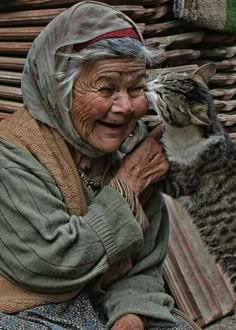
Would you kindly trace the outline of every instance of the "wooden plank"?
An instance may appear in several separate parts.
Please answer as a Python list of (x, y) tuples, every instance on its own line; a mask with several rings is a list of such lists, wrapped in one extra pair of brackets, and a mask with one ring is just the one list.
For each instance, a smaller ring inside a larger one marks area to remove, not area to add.
[(20, 84), (22, 76), (22, 74), (18, 72), (16, 72), (0, 70), (0, 83), (5, 83), (16, 84)]
[(5, 54), (5, 53), (10, 54), (27, 54), (32, 44), (31, 43), (23, 42), (0, 42), (0, 53)]
[(25, 58), (9, 57), (0, 56), (0, 68), (3, 69), (21, 70), (22, 70), (25, 62)]
[[(221, 122), (223, 122), (223, 125), (226, 126), (231, 126), (236, 124), (236, 114), (229, 114), (221, 113), (217, 115), (219, 116), (218, 117)], [(235, 100), (235, 104), (234, 108), (236, 108), (236, 102)]]
[(0, 111), (0, 121), (9, 117), (10, 113), (1, 113)]
[(174, 20), (172, 21), (168, 21), (160, 23), (154, 24), (146, 24), (144, 35), (146, 37), (152, 37), (158, 35), (162, 33), (171, 31), (175, 30), (180, 27), (185, 27), (185, 22), (184, 22), (180, 20)]
[(139, 13), (140, 15), (136, 17), (134, 17), (134, 21), (136, 19), (139, 21), (149, 22), (153, 20), (155, 21), (156, 20), (161, 19), (169, 12), (171, 13), (170, 7), (164, 5), (162, 6), (151, 8), (147, 8), (142, 14), (141, 12)]
[[(225, 60), (224, 59), (220, 61), (220, 59), (216, 62), (211, 60), (211, 62), (215, 64), (217, 69), (217, 71), (236, 71), (236, 57), (233, 57)], [(199, 66), (204, 64), (209, 63), (209, 59), (201, 59), (196, 61), (196, 64), (200, 65)]]
[[(142, 17), (146, 14), (149, 9), (145, 9), (143, 6), (129, 5), (117, 5), (119, 6), (115, 6), (115, 8), (121, 11), (131, 18), (132, 19), (136, 21), (140, 19), (140, 17)], [(144, 21), (143, 19), (142, 21)]]
[(236, 83), (236, 73), (230, 73), (227, 72), (223, 73), (218, 73), (211, 78), (210, 83), (213, 83), (217, 85), (223, 85), (221, 86), (227, 85), (231, 85), (235, 83)]
[(6, 116), (8, 114), (14, 113), (15, 111), (23, 109), (24, 107), (23, 103), (16, 102), (12, 101), (0, 100), (0, 117), (2, 118)]
[(222, 88), (212, 89), (211, 92), (212, 96), (216, 98), (221, 98), (223, 100), (229, 100), (233, 98), (236, 94), (236, 87), (231, 87), (233, 88)]
[[(31, 26), (36, 24), (40, 24), (40, 25), (48, 23), (59, 14), (63, 12), (67, 8), (55, 8), (53, 9), (44, 9), (23, 11), (9, 12), (4, 12), (0, 13), (0, 26), (16, 26), (29, 25)], [(169, 10), (169, 6), (162, 6), (151, 8), (144, 8), (143, 6), (129, 5), (122, 5), (114, 7), (121, 11), (122, 11), (132, 19), (138, 22), (144, 22), (151, 19), (157, 19), (162, 17), (166, 15)]]
[[(236, 100), (230, 100), (226, 101), (222, 100), (214, 100), (214, 103), (218, 112), (228, 112), (233, 110), (236, 109)], [(228, 115), (227, 120), (228, 121), (230, 121), (230, 116), (232, 116), (232, 114), (219, 114), (219, 116), (220, 120), (225, 121), (227, 121), (225, 120), (222, 119), (227, 117), (224, 117)]]
[(160, 64), (164, 63), (166, 65), (176, 66), (179, 65), (175, 63), (181, 63), (181, 65), (184, 65), (184, 61), (189, 60), (194, 60), (199, 58), (201, 53), (201, 51), (200, 50), (186, 49), (178, 49), (176, 50), (170, 50), (163, 52), (164, 53), (160, 55), (155, 58), (155, 63)]
[(8, 26), (29, 25), (40, 24), (45, 24), (49, 22), (59, 14), (63, 12), (66, 8), (59, 8), (55, 9), (33, 10), (26, 11), (12, 12), (0, 13), (0, 26)]
[(10, 27), (6, 28), (0, 28), (0, 40), (9, 40), (7, 41), (16, 40), (34, 40), (43, 29), (45, 27), (16, 27), (18, 28), (13, 27), (14, 28)]
[(204, 43), (214, 43), (218, 46), (223, 44), (224, 45), (229, 45), (235, 42), (236, 38), (236, 36), (235, 34), (217, 33), (213, 31), (209, 32), (205, 34)]
[(211, 49), (207, 50), (208, 49), (202, 49), (201, 52), (201, 58), (207, 58), (209, 59), (214, 58), (218, 58), (222, 60), (226, 58), (230, 58), (236, 55), (236, 46), (231, 46), (233, 47), (227, 47)]
[(178, 34), (162, 37), (147, 38), (145, 41), (147, 46), (151, 47), (160, 46), (163, 44), (166, 47), (170, 47), (168, 46), (177, 47), (183, 45), (185, 46), (198, 43), (202, 41), (204, 37), (204, 32), (190, 32), (188, 33)]
[(17, 87), (13, 87), (4, 85), (0, 85), (0, 99), (3, 98), (18, 100), (22, 100), (22, 94), (21, 89)]
[[(78, 0), (25, 0), (16, 0), (11, 3), (11, 4), (8, 9), (9, 10), (15, 10), (31, 8), (50, 8), (62, 6), (67, 7), (73, 6), (71, 5), (78, 3)], [(156, 6), (160, 4), (169, 2), (171, 0), (142, 0), (141, 3), (146, 6), (151, 6), (155, 5)], [(98, 2), (102, 2), (108, 4), (112, 6), (119, 5), (121, 4), (121, 0), (97, 0)], [(140, 0), (130, 0), (127, 2), (131, 5), (138, 5), (140, 4)]]

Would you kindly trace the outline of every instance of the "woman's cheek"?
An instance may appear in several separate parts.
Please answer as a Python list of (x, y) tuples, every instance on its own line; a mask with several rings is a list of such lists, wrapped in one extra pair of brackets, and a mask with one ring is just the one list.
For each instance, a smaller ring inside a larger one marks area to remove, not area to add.
[(104, 98), (99, 96), (94, 98), (90, 105), (91, 113), (94, 117), (96, 119), (102, 118), (104, 116), (108, 113), (111, 108), (112, 104), (112, 100), (109, 98)]
[(133, 108), (135, 113), (135, 117), (139, 119), (145, 115), (147, 111), (147, 105), (148, 105), (146, 97), (143, 95), (141, 95), (141, 96), (135, 99), (134, 98)]

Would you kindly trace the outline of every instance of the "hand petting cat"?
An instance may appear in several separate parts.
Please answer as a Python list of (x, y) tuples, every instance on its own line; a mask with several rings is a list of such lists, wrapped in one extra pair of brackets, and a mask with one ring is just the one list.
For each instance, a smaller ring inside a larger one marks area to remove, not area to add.
[(144, 191), (146, 187), (155, 182), (156, 182), (166, 175), (169, 168), (169, 164), (166, 157), (161, 144), (160, 145), (159, 141), (161, 134), (161, 129), (157, 126), (150, 134), (134, 151), (129, 154), (124, 158), (121, 166), (116, 175), (116, 177), (122, 180), (128, 184), (136, 195), (139, 196)]

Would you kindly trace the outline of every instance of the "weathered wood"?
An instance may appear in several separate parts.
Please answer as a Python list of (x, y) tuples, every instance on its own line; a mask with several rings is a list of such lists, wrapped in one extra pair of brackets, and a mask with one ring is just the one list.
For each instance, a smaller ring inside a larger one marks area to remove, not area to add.
[(1, 109), (0, 111), (0, 121), (4, 119), (8, 118), (11, 113), (7, 113), (1, 112)]
[(0, 42), (0, 54), (27, 54), (32, 44), (28, 42)]
[(201, 51), (201, 58), (207, 58), (211, 59), (212, 58), (219, 58), (221, 59), (230, 58), (236, 55), (236, 46), (233, 46), (231, 47), (218, 48), (212, 49), (207, 50), (203, 48)]
[(20, 84), (22, 76), (22, 74), (18, 72), (5, 71), (1, 70), (0, 71), (0, 83), (5, 83), (16, 84)]
[(213, 83), (217, 85), (231, 85), (235, 83), (236, 83), (236, 73), (218, 73), (212, 77), (210, 81), (210, 83)]
[(0, 56), (0, 68), (3, 69), (21, 70), (22, 70), (25, 62), (25, 58), (9, 57)]
[(0, 26), (17, 26), (22, 25), (20, 26), (39, 24), (45, 24), (49, 22), (59, 14), (63, 12), (66, 8), (58, 8), (56, 9), (32, 10), (26, 11), (0, 13)]
[(173, 31), (174, 29), (185, 26), (185, 23), (182, 21), (172, 20), (174, 21), (170, 21), (154, 24), (146, 24), (144, 35), (146, 37), (152, 37), (161, 34), (161, 33)]
[[(78, 0), (16, 0), (12, 2), (11, 6), (7, 9), (12, 11), (15, 10), (31, 8), (50, 8), (63, 6), (65, 7), (69, 7), (73, 5), (74, 4), (78, 3)], [(137, 0), (129, 0), (129, 5), (138, 5), (141, 3), (142, 5), (149, 6), (155, 5), (155, 6), (160, 4), (169, 2), (171, 0), (141, 0), (143, 1)], [(102, 2), (103, 2), (113, 6), (121, 4), (121, 0), (97, 0), (95, 1)]]
[(205, 33), (204, 42), (205, 43), (214, 43), (218, 46), (215, 47), (217, 47), (222, 44), (224, 44), (225, 45), (234, 43), (236, 39), (236, 35), (234, 34), (217, 33), (213, 31), (211, 33), (207, 32)]
[[(216, 62), (214, 61), (210, 61), (216, 65), (217, 72), (218, 71), (236, 71), (236, 57), (233, 57), (228, 59)], [(205, 63), (209, 63), (209, 59), (200, 59), (195, 61), (195, 63), (199, 65), (199, 66), (205, 64)]]
[[(168, 6), (164, 6), (163, 4), (163, 6), (147, 9), (145, 11), (140, 17), (137, 17), (137, 19), (143, 21), (147, 22), (150, 20), (154, 20), (161, 19), (165, 16), (166, 16), (169, 11), (170, 13), (170, 9)], [(135, 21), (135, 16), (134, 19)]]
[(16, 87), (1, 85), (0, 86), (0, 98), (6, 99), (10, 98), (8, 99), (18, 100), (22, 100), (22, 93), (20, 88)]
[(199, 58), (201, 54), (201, 51), (199, 50), (185, 49), (179, 49), (175, 50), (172, 50), (163, 52), (163, 53), (155, 58), (156, 65), (157, 64), (162, 64), (167, 66), (171, 65), (172, 66), (178, 66), (179, 64), (184, 65), (184, 61), (189, 60), (194, 60)]
[(236, 71), (236, 59), (234, 56), (233, 58), (225, 60), (223, 60), (219, 62), (215, 62), (215, 63), (217, 70), (232, 71)]
[(166, 47), (172, 46), (173, 47), (177, 47), (181, 45), (185, 45), (186, 46), (190, 44), (194, 44), (198, 43), (202, 41), (204, 37), (204, 32), (190, 32), (192, 33), (177, 34), (169, 36), (161, 37), (147, 38), (146, 41), (146, 45), (151, 46), (149, 47), (161, 46), (162, 44)]
[(9, 27), (7, 28), (0, 28), (0, 40), (9, 40), (7, 41), (16, 40), (34, 40), (37, 36), (43, 29), (45, 27), (16, 27), (18, 28), (13, 27)]
[[(12, 12), (0, 13), (0, 26), (20, 26), (40, 24), (44, 24), (48, 23), (59, 14), (63, 12), (67, 8), (54, 8), (52, 9), (45, 9), (22, 11)], [(169, 11), (168, 6), (163, 6), (152, 8), (144, 8), (143, 6), (127, 5), (122, 5), (120, 6), (114, 6), (119, 10), (123, 12), (127, 15), (133, 19), (138, 22), (140, 21), (144, 22), (148, 19), (156, 19), (164, 16)]]
[(7, 117), (7, 115), (8, 115), (18, 110), (24, 109), (22, 108), (24, 107), (23, 103), (14, 102), (12, 101), (0, 100), (0, 118)]
[[(236, 109), (236, 100), (230, 100), (226, 101), (222, 100), (214, 100), (214, 103), (218, 112), (228, 112), (233, 110)], [(224, 116), (222, 115), (224, 114), (219, 114), (220, 118), (223, 118), (220, 115)], [(232, 116), (229, 114), (227, 114), (227, 116)], [(224, 115), (225, 117), (225, 114)]]
[[(218, 117), (221, 122), (223, 122), (224, 126), (231, 126), (236, 124), (236, 114), (225, 114), (220, 113), (219, 115), (218, 113)], [(236, 108), (236, 100), (235, 103), (235, 107), (233, 108)]]
[(212, 96), (216, 98), (221, 98), (223, 100), (229, 100), (233, 98), (236, 94), (236, 87), (232, 87), (234, 88), (227, 88), (229, 89), (224, 88), (212, 89), (211, 92)]

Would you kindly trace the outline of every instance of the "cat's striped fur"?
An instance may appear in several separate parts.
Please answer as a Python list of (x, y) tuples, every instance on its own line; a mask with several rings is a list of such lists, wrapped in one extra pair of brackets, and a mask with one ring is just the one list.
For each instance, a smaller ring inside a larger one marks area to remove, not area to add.
[(161, 117), (164, 129), (161, 141), (163, 145), (170, 163), (170, 170), (167, 178), (163, 183), (164, 191), (175, 198), (186, 197), (189, 203), (188, 210), (209, 250), (215, 256), (217, 261), (228, 275), (236, 292), (236, 146), (230, 139), (218, 120), (216, 115), (214, 103), (206, 84), (208, 79), (215, 73), (215, 68), (211, 63), (202, 67), (193, 74), (183, 73), (164, 73), (147, 84), (147, 97)]

